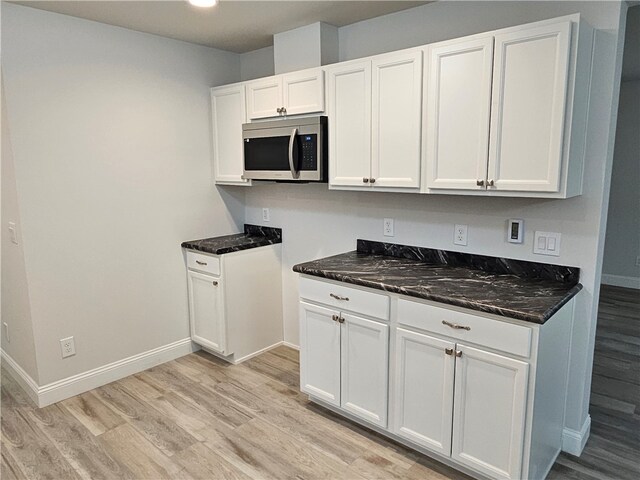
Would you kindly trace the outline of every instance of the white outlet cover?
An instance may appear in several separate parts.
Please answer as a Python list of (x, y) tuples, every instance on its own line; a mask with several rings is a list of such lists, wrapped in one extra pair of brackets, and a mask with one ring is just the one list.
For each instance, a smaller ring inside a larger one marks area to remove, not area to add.
[(269, 208), (263, 208), (262, 211), (263, 221), (268, 222), (270, 221), (270, 212)]
[(394, 219), (392, 218), (384, 218), (383, 225), (383, 235), (393, 237), (394, 235)]
[(456, 224), (454, 227), (454, 237), (453, 244), (465, 246), (468, 244), (468, 226), (466, 225)]
[(61, 339), (60, 340), (62, 358), (66, 358), (72, 356), (76, 354), (75, 348), (74, 337), (73, 336)]

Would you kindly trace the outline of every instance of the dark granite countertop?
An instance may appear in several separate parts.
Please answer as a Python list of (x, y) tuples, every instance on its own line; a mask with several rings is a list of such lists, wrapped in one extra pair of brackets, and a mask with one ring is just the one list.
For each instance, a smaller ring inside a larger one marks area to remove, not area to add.
[(542, 324), (547, 320), (582, 289), (578, 268), (507, 259), (424, 248), (358, 240), (356, 251), (350, 252), (296, 265), (292, 269), (299, 273), (326, 278), (489, 313), (501, 316)]
[(181, 245), (183, 248), (218, 255), (270, 245), (282, 243), (282, 230), (278, 228), (267, 227), (245, 224), (243, 233), (222, 236), (183, 242)]

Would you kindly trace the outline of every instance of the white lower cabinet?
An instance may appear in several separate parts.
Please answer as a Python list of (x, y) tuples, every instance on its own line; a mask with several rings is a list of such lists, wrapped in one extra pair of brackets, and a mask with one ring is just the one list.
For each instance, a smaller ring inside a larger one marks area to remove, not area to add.
[(301, 301), (300, 308), (300, 386), (302, 391), (329, 404), (339, 407), (360, 418), (380, 427), (387, 427), (388, 385), (388, 346), (389, 328), (387, 324)]
[(347, 411), (372, 423), (383, 427), (387, 426), (388, 354), (388, 348), (389, 326), (380, 322), (366, 319), (358, 316), (342, 313), (341, 340), (341, 351), (342, 355), (341, 368), (341, 406)]
[(340, 328), (335, 319), (339, 312), (307, 303), (301, 303), (300, 308), (300, 386), (302, 391), (336, 406), (340, 406), (340, 352), (341, 348), (340, 339)]
[(454, 352), (455, 343), (431, 336), (414, 332), (401, 328), (396, 329), (396, 367), (394, 391), (395, 414), (394, 431), (398, 435), (429, 449), (447, 456), (451, 453), (451, 443), (454, 383), (454, 357), (445, 352)]
[(190, 333), (192, 341), (214, 354), (232, 363), (238, 363), (283, 342), (282, 323), (281, 244), (276, 244), (220, 255), (215, 255), (187, 250), (186, 256)]
[(456, 344), (456, 356), (452, 459), (478, 470), (494, 478), (509, 479), (521, 478), (522, 454), (525, 429), (525, 413), (527, 401), (527, 382), (529, 365), (522, 361), (459, 344)]
[(194, 341), (215, 351), (224, 354), (226, 345), (226, 332), (222, 302), (222, 286), (220, 282), (220, 277), (201, 273), (188, 269), (188, 285), (190, 313), (191, 320), (190, 324), (191, 336)]
[(300, 283), (300, 328), (301, 388), (310, 398), (405, 444), (478, 477), (508, 480), (545, 478), (561, 449), (568, 364), (567, 346), (569, 342), (573, 301), (568, 303), (542, 326), (411, 299), (404, 296), (303, 276)]

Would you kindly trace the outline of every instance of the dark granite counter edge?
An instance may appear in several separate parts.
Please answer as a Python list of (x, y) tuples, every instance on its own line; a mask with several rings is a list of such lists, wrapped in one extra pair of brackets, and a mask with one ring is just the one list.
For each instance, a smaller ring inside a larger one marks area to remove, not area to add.
[(205, 247), (201, 247), (190, 242), (182, 242), (181, 247), (188, 250), (197, 251), (214, 255), (221, 255), (255, 248), (259, 247), (272, 245), (277, 244), (282, 242), (275, 242), (272, 240), (265, 239), (265, 242), (253, 243), (249, 243), (242, 245), (238, 245), (231, 247), (219, 248), (214, 251)]
[(541, 315), (531, 315), (521, 312), (468, 301), (449, 297), (444, 297), (427, 293), (422, 295), (407, 290), (398, 286), (386, 285), (376, 282), (334, 273), (315, 270), (309, 270), (297, 265), (292, 268), (297, 273), (329, 279), (351, 284), (372, 288), (378, 290), (395, 293), (411, 297), (434, 301), (434, 302), (452, 305), (468, 309), (489, 313), (508, 318), (516, 319), (538, 324), (543, 324), (582, 289), (582, 285), (579, 283), (573, 286), (561, 300)]

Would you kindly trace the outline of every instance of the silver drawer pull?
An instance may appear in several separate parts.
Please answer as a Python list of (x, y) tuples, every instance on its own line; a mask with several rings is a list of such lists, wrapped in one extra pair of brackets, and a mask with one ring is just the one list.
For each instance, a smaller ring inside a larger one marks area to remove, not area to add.
[(333, 294), (334, 293), (330, 293), (330, 297), (331, 297), (337, 300), (344, 301), (349, 301), (349, 298), (347, 297), (342, 296)]
[(198, 260), (196, 260), (196, 264), (201, 265), (202, 265), (206, 266), (207, 264), (206, 262), (202, 262)]
[(450, 327), (456, 329), (463, 329), (469, 331), (471, 330), (471, 327), (462, 325), (455, 324), (447, 321), (446, 320), (442, 320), (442, 324)]

